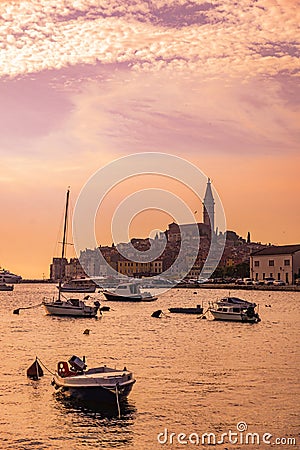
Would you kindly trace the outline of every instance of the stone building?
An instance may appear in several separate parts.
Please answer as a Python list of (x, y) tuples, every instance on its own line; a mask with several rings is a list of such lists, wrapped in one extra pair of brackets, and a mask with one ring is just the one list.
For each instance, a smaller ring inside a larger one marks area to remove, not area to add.
[(295, 245), (273, 246), (269, 246), (258, 251), (251, 253), (250, 258), (250, 276), (255, 280), (262, 280), (268, 277), (283, 281), (288, 284), (293, 284), (296, 278), (300, 277), (300, 244)]

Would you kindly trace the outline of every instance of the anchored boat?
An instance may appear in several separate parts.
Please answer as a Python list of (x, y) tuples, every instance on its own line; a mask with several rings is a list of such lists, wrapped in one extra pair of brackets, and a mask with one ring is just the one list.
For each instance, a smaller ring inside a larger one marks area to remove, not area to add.
[(14, 287), (13, 285), (8, 285), (4, 283), (0, 283), (0, 291), (13, 291)]
[(13, 284), (21, 282), (22, 278), (22, 277), (11, 272), (5, 269), (0, 269), (0, 283), (11, 283)]
[(66, 196), (66, 201), (64, 222), (64, 226), (62, 248), (61, 260), (60, 275), (58, 289), (58, 299), (48, 300), (44, 298), (43, 302), (46, 312), (50, 315), (60, 316), (83, 317), (96, 317), (101, 303), (95, 300), (94, 305), (86, 305), (84, 300), (73, 298), (68, 299), (62, 295), (62, 263), (64, 259), (65, 254), (67, 223), (68, 214), (69, 198), (70, 192), (68, 188)]
[(197, 307), (173, 307), (169, 308), (169, 310), (171, 313), (190, 314), (202, 314), (203, 312), (203, 307), (199, 305), (195, 306)]
[(135, 283), (123, 283), (119, 285), (118, 284), (117, 288), (111, 291), (107, 290), (104, 290), (103, 293), (107, 300), (112, 301), (140, 302), (148, 302), (157, 300), (157, 297), (152, 295), (150, 292), (142, 292), (139, 286)]
[(85, 293), (94, 293), (96, 289), (96, 285), (91, 279), (87, 278), (74, 278), (62, 284), (61, 288), (61, 292)]
[(210, 307), (209, 310), (213, 316), (215, 320), (240, 322), (247, 323), (257, 323), (261, 321), (259, 316), (255, 309), (257, 305), (248, 301), (234, 297), (226, 297), (218, 301), (217, 301), (215, 305)]
[(127, 397), (131, 391), (133, 386), (136, 381), (133, 377), (132, 372), (128, 371), (125, 366), (123, 370), (111, 368), (105, 365), (87, 370), (87, 366), (85, 362), (85, 358), (81, 359), (74, 355), (68, 361), (62, 361), (58, 362), (57, 370), (55, 373), (52, 383), (55, 389), (67, 396), (80, 400), (89, 400), (107, 403), (114, 402)]

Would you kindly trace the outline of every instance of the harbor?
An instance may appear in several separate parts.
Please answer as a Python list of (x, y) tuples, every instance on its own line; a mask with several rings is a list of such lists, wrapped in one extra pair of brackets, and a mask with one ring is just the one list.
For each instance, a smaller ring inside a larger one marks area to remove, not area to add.
[[(2, 321), (2, 369), (3, 373), (1, 437), (6, 449), (75, 448), (79, 450), (86, 448), (121, 448), (151, 450), (158, 448), (157, 435), (167, 427), (175, 432), (212, 432), (232, 428), (241, 420), (247, 422), (250, 431), (269, 432), (278, 436), (297, 436), (298, 431), (294, 415), (297, 408), (297, 393), (298, 371), (296, 362), (298, 351), (299, 292), (244, 291), (243, 298), (257, 304), (262, 321), (256, 325), (208, 320), (197, 320), (197, 316), (177, 314), (159, 319), (152, 319), (153, 303), (114, 303), (114, 309), (97, 319), (55, 317), (46, 315), (43, 308), (21, 311), (20, 315), (11, 315), (15, 307), (34, 305), (37, 298), (51, 295), (56, 286), (45, 284), (25, 284), (16, 285), (13, 293), (3, 291), (0, 305)], [(128, 367), (135, 375), (136, 383), (128, 399), (121, 407), (121, 419), (116, 408), (92, 410), (60, 397), (51, 384), (53, 375), (43, 368), (45, 376), (37, 381), (26, 379), (26, 372), (36, 355), (52, 373), (56, 370), (57, 361), (69, 358), (71, 354), (86, 358), (89, 367), (106, 364), (110, 367)], [(217, 300), (229, 294), (227, 290), (199, 289), (195, 295), (191, 289), (174, 288), (158, 297), (155, 307), (167, 311), (170, 307), (180, 305), (184, 307)], [(240, 296), (240, 291), (232, 291), (232, 295)], [(90, 334), (83, 334), (87, 327)]]

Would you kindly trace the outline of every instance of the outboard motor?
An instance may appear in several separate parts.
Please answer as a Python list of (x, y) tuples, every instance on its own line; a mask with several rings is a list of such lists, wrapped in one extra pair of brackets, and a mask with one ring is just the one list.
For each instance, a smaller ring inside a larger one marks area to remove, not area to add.
[(246, 314), (249, 318), (253, 318), (255, 315), (255, 311), (253, 306), (249, 306), (246, 311)]
[(86, 365), (84, 361), (83, 361), (78, 357), (74, 355), (68, 361), (72, 369), (77, 371), (81, 371), (85, 370), (87, 366)]

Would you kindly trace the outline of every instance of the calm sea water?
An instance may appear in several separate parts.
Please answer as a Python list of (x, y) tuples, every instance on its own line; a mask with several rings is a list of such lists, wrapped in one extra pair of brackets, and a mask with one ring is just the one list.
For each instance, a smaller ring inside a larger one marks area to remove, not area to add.
[[(109, 449), (114, 448), (148, 450), (164, 448), (213, 448), (209, 445), (196, 445), (196, 439), (206, 433), (214, 433), (217, 439), (230, 430), (236, 432), (238, 422), (245, 422), (250, 433), (259, 433), (260, 441), (264, 433), (272, 434), (271, 442), (278, 438), (296, 438), (297, 445), (286, 445), (284, 439), (276, 448), (300, 448), (299, 425), (299, 315), (300, 293), (284, 292), (261, 292), (239, 291), (231, 293), (259, 304), (262, 322), (255, 325), (198, 320), (195, 316), (174, 315), (160, 319), (151, 318), (151, 313), (158, 308), (166, 312), (170, 306), (191, 306), (220, 298), (229, 292), (218, 290), (192, 290), (174, 289), (163, 294), (156, 302), (140, 304), (106, 302), (113, 309), (98, 320), (89, 319), (56, 318), (45, 315), (43, 308), (20, 311), (20, 315), (12, 315), (13, 308), (41, 303), (44, 295), (55, 293), (54, 285), (16, 285), (14, 292), (0, 292), (1, 326), (1, 347), (0, 436), (2, 449)], [(103, 363), (121, 368), (125, 365), (134, 372), (137, 381), (119, 418), (116, 410), (90, 409), (59, 399), (51, 385), (52, 375), (45, 370), (45, 376), (36, 382), (27, 379), (26, 370), (37, 356), (53, 372), (59, 360), (69, 359), (73, 354), (86, 356), (89, 367)], [(243, 444), (216, 444), (215, 449), (250, 449), (270, 448), (269, 444)], [(178, 433), (185, 433), (188, 440), (188, 444), (179, 444)], [(246, 436), (240, 425), (239, 440)], [(89, 336), (82, 333), (87, 327), (91, 330)]]

